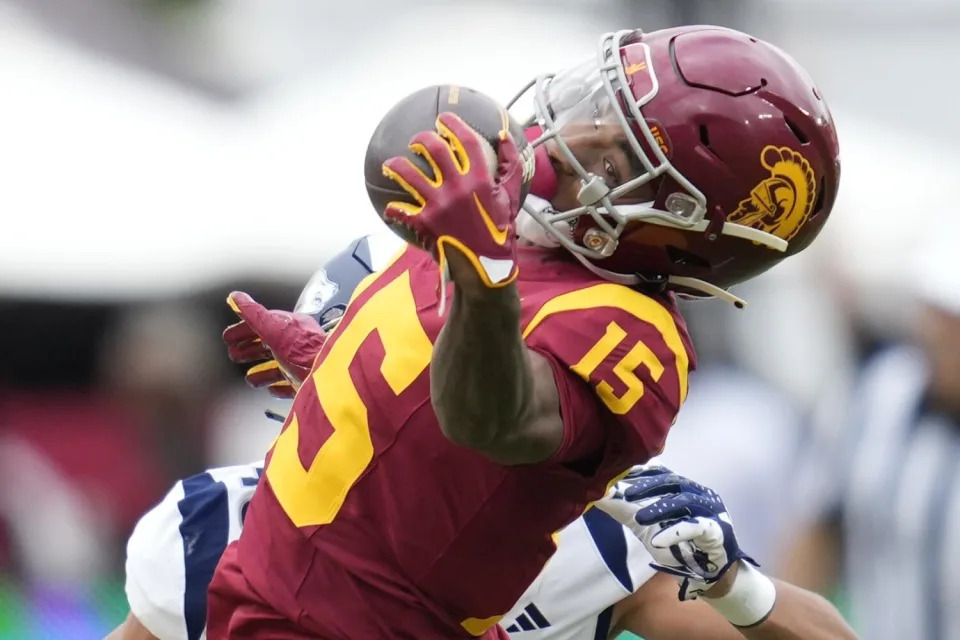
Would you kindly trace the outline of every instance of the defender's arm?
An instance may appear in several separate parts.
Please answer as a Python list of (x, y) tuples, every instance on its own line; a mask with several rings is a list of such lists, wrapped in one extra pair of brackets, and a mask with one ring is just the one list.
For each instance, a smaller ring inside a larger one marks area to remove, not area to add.
[(684, 640), (688, 638), (700, 638), (704, 640), (735, 640), (745, 638), (752, 640), (856, 640), (857, 636), (833, 606), (821, 596), (776, 579), (777, 601), (768, 618), (753, 628), (738, 628), (730, 624), (723, 616), (702, 600), (682, 602), (677, 598), (675, 581), (667, 574), (657, 574), (631, 596), (617, 604), (615, 608), (616, 626), (610, 637), (616, 637), (621, 631), (628, 631), (649, 640)]

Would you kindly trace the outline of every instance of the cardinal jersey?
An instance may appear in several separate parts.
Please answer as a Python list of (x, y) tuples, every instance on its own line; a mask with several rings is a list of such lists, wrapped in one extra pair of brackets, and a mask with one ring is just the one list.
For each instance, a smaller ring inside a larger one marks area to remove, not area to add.
[(437, 312), (438, 268), (428, 255), (411, 247), (382, 272), (364, 280), (314, 365), (270, 454), (239, 541), (224, 554), (210, 591), (210, 637), (318, 637), (330, 639), (503, 637), (498, 624), (555, 551), (554, 533), (577, 518), (620, 473), (658, 453), (685, 395), (693, 351), (671, 298), (652, 298), (625, 287), (599, 280), (574, 262), (535, 250), (521, 252), (519, 286), (524, 341), (550, 361), (558, 389), (566, 436), (555, 455), (539, 465), (500, 466), (476, 452), (450, 443), (442, 434), (430, 402), (428, 372), (433, 344), (444, 322)]

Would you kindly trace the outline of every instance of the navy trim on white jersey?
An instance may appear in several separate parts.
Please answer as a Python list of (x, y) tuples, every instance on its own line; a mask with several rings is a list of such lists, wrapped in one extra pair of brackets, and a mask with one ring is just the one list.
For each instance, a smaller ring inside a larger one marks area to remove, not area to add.
[[(263, 471), (262, 467), (258, 467), (255, 469), (256, 473), (256, 477), (250, 476), (244, 476), (241, 480), (242, 485), (248, 487), (254, 487), (258, 484)], [(245, 519), (249, 505), (249, 499), (242, 504), (240, 515), (240, 522), (242, 526)]]
[(597, 616), (596, 630), (594, 636), (594, 640), (606, 640), (609, 634), (612, 621), (612, 614), (614, 605), (610, 605)]
[(177, 504), (183, 519), (179, 527), (183, 542), (185, 577), (183, 606), (188, 640), (199, 640), (205, 629), (206, 613), (206, 593), (221, 555), (228, 544), (230, 514), (227, 487), (221, 482), (216, 482), (208, 472), (182, 480), (184, 498)]
[(628, 592), (634, 592), (633, 581), (631, 577), (628, 564), (627, 543), (625, 537), (625, 528), (606, 513), (595, 508), (591, 508), (584, 513), (583, 519), (590, 534), (603, 560), (611, 572)]

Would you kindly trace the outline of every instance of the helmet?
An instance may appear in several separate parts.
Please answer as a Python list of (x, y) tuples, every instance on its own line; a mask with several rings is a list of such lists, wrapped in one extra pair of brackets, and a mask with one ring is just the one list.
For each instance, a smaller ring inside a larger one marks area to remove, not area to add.
[(310, 279), (303, 290), (294, 308), (294, 312), (307, 314), (313, 317), (325, 332), (329, 332), (336, 326), (359, 283), (370, 274), (385, 268), (393, 256), (405, 245), (401, 239), (391, 232), (383, 232), (358, 238), (342, 251), (327, 261)]
[[(511, 104), (533, 87), (535, 120), (542, 132), (533, 144), (548, 146), (553, 166), (579, 176), (580, 189), (572, 206), (562, 210), (528, 199), (523, 208), (560, 244), (572, 251), (589, 269), (613, 281), (672, 289), (691, 296), (715, 295), (743, 304), (725, 289), (757, 275), (810, 244), (825, 223), (836, 198), (840, 177), (838, 140), (830, 111), (810, 77), (791, 57), (773, 45), (734, 30), (710, 26), (687, 26), (646, 33), (631, 29), (601, 36), (597, 60), (533, 80)], [(571, 141), (579, 128), (615, 126), (631, 168), (626, 176), (600, 175), (585, 165)]]

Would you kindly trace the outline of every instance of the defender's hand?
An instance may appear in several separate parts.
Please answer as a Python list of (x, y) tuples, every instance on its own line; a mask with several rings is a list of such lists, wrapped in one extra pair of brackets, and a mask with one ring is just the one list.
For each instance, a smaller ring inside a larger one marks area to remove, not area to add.
[[(417, 204), (394, 201), (388, 204), (384, 214), (389, 220), (406, 226), (415, 232), (423, 248), (433, 253), (443, 272), (448, 268), (447, 251), (452, 247), (465, 257), (466, 261), (457, 260), (451, 275), (459, 286), (470, 287), (478, 283), (489, 288), (503, 287), (513, 281), (517, 275), (515, 219), (520, 208), (520, 196), (523, 178), (522, 164), (515, 144), (505, 129), (498, 144), (496, 172), (491, 171), (488, 144), (479, 134), (453, 113), (445, 112), (437, 116), (436, 131), (423, 132), (413, 137), (408, 148), (428, 162), (434, 176), (425, 175), (408, 157), (392, 157), (383, 164), (383, 173), (410, 194)], [(473, 270), (460, 267), (460, 263), (468, 261)]]
[(714, 491), (662, 467), (654, 466), (637, 471), (628, 476), (617, 495), (600, 501), (597, 505), (631, 530), (642, 542), (655, 561), (650, 565), (659, 571), (676, 576), (680, 584), (680, 600), (689, 600), (703, 594), (710, 596), (730, 585), (717, 584), (739, 560), (757, 564), (740, 549), (730, 517), (720, 496)]
[(314, 319), (309, 315), (276, 310), (268, 310), (245, 293), (233, 292), (227, 297), (227, 303), (242, 320), (226, 328), (223, 335), (231, 361), (238, 363), (262, 362), (250, 368), (245, 377), (248, 384), (255, 388), (267, 388), (271, 395), (282, 398), (292, 398), (308, 374), (314, 359), (324, 344), (326, 336)]

